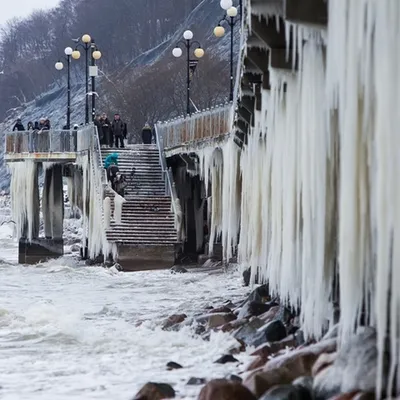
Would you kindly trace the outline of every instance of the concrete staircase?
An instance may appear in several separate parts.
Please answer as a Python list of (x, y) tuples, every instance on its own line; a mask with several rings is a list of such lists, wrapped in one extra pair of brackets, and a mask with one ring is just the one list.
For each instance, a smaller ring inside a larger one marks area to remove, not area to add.
[[(107, 239), (118, 246), (118, 261), (126, 271), (164, 268), (173, 266), (175, 259), (175, 246), (177, 242), (177, 236), (174, 224), (174, 217), (171, 211), (171, 200), (169, 196), (165, 196), (165, 186), (162, 176), (158, 150), (155, 145), (132, 145), (124, 149), (101, 149), (103, 162), (110, 153), (119, 153), (119, 170), (127, 177), (128, 185), (125, 191), (125, 202), (122, 209), (122, 224), (117, 224), (113, 220), (110, 228), (107, 232)], [(112, 198), (112, 213), (115, 206)]]

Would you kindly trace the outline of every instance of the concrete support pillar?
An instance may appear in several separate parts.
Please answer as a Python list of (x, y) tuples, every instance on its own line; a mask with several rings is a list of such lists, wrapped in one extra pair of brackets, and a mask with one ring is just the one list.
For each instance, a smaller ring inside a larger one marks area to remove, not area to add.
[[(24, 264), (35, 264), (50, 259), (59, 257), (63, 255), (63, 197), (62, 168), (60, 165), (54, 166), (50, 169), (46, 170), (42, 202), (42, 207), (45, 229), (46, 238), (39, 238), (39, 214), (40, 210), (38, 176), (38, 168), (35, 163), (35, 171), (32, 198), (32, 205), (33, 217), (31, 226), (26, 220), (24, 230), (24, 234), (19, 243), (19, 263)], [(29, 230), (31, 228), (32, 240), (29, 240)]]
[[(30, 225), (27, 217), (25, 217), (24, 230), (23, 228), (22, 238), (25, 239), (30, 238), (30, 237), (34, 239), (39, 237), (40, 217), (40, 199), (39, 194), (38, 171), (38, 166), (35, 162), (34, 166), (33, 191), (31, 200), (32, 202), (28, 208), (31, 207), (32, 213), (31, 217), (32, 219), (32, 224)], [(26, 210), (28, 215), (30, 213)]]
[(64, 203), (63, 194), (62, 165), (55, 165), (45, 171), (44, 187), (43, 192), (42, 210), (44, 222), (45, 237), (49, 239), (62, 240), (63, 234)]

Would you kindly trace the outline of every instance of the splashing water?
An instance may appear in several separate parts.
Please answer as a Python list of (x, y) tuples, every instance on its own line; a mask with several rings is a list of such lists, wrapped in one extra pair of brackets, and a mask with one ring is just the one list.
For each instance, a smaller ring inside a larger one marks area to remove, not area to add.
[[(203, 273), (192, 273), (173, 275), (168, 271), (144, 272), (125, 274), (110, 270), (79, 266), (74, 258), (64, 258), (33, 267), (25, 267), (15, 264), (0, 263), (0, 279), (2, 283), (0, 294), (0, 396), (3, 400), (20, 399), (70, 399), (74, 398), (91, 399), (131, 399), (145, 382), (154, 381), (170, 383), (177, 392), (177, 398), (194, 400), (200, 391), (200, 386), (185, 386), (191, 376), (208, 378), (223, 377), (236, 369), (230, 365), (219, 365), (212, 362), (237, 343), (229, 334), (213, 333), (209, 341), (204, 341), (187, 327), (178, 332), (162, 331), (161, 326), (165, 318), (174, 313), (185, 313), (189, 317), (202, 313), (207, 304), (221, 305), (225, 300), (240, 301), (246, 292), (235, 273), (211, 275)], [(186, 368), (176, 371), (167, 371), (165, 366), (168, 361), (178, 362)], [(236, 356), (243, 361), (247, 360), (247, 355)]]

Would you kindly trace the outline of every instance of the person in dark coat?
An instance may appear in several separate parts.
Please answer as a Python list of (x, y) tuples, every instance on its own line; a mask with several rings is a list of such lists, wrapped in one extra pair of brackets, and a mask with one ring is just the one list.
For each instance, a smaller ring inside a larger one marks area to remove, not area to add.
[(100, 144), (104, 144), (104, 135), (101, 122), (100, 121), (100, 115), (97, 115), (94, 121), (94, 125), (96, 126), (100, 143)]
[(149, 123), (147, 121), (146, 123), (142, 130), (142, 138), (143, 144), (151, 144), (152, 140), (152, 129)]
[(127, 139), (128, 133), (127, 124), (128, 123), (124, 122), (124, 126), (123, 135), (125, 140)]
[(29, 121), (31, 122), (28, 122), (27, 126), (27, 130), (29, 131), (34, 130), (34, 126), (33, 122)]
[(34, 126), (34, 131), (39, 131), (40, 129), (39, 122), (37, 121), (35, 121)]
[(25, 131), (25, 128), (20, 118), (18, 118), (13, 128), (13, 131)]
[(103, 113), (100, 120), (102, 127), (104, 140), (104, 144), (110, 146), (108, 147), (113, 147), (114, 141), (111, 130), (111, 124), (106, 114), (107, 113)]
[(123, 137), (124, 131), (124, 124), (122, 120), (121, 119), (119, 114), (115, 114), (114, 119), (112, 123), (111, 129), (115, 139), (115, 145), (118, 149), (119, 147), (124, 148), (124, 135)]

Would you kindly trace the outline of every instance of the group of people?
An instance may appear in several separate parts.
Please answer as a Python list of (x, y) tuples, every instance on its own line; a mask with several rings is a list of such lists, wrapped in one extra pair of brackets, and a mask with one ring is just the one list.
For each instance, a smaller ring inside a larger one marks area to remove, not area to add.
[(18, 118), (13, 128), (13, 131), (26, 131), (24, 130), (30, 131), (34, 131), (38, 132), (41, 131), (50, 130), (51, 126), (50, 121), (48, 118), (42, 118), (34, 123), (32, 122), (28, 122), (26, 130), (25, 127), (22, 122), (23, 121), (19, 118)]
[(110, 147), (123, 148), (125, 147), (124, 142), (127, 138), (128, 133), (127, 124), (121, 119), (120, 114), (116, 113), (112, 122), (110, 123), (109, 119), (105, 113), (96, 116), (94, 123), (97, 128), (100, 141), (100, 144), (106, 146)]
[[(120, 114), (116, 113), (112, 122), (108, 118), (106, 113), (96, 115), (94, 122), (97, 129), (101, 146), (102, 145), (108, 147), (124, 148), (128, 133), (127, 123), (122, 120)], [(28, 131), (39, 132), (51, 130), (51, 124), (49, 118), (42, 118), (34, 123), (28, 121), (27, 130), (19, 117), (13, 127), (13, 131)], [(146, 122), (142, 130), (142, 144), (151, 144), (154, 136), (154, 131), (149, 122)], [(79, 130), (79, 125), (74, 125), (73, 130)], [(68, 130), (68, 126), (64, 126), (63, 129)]]

